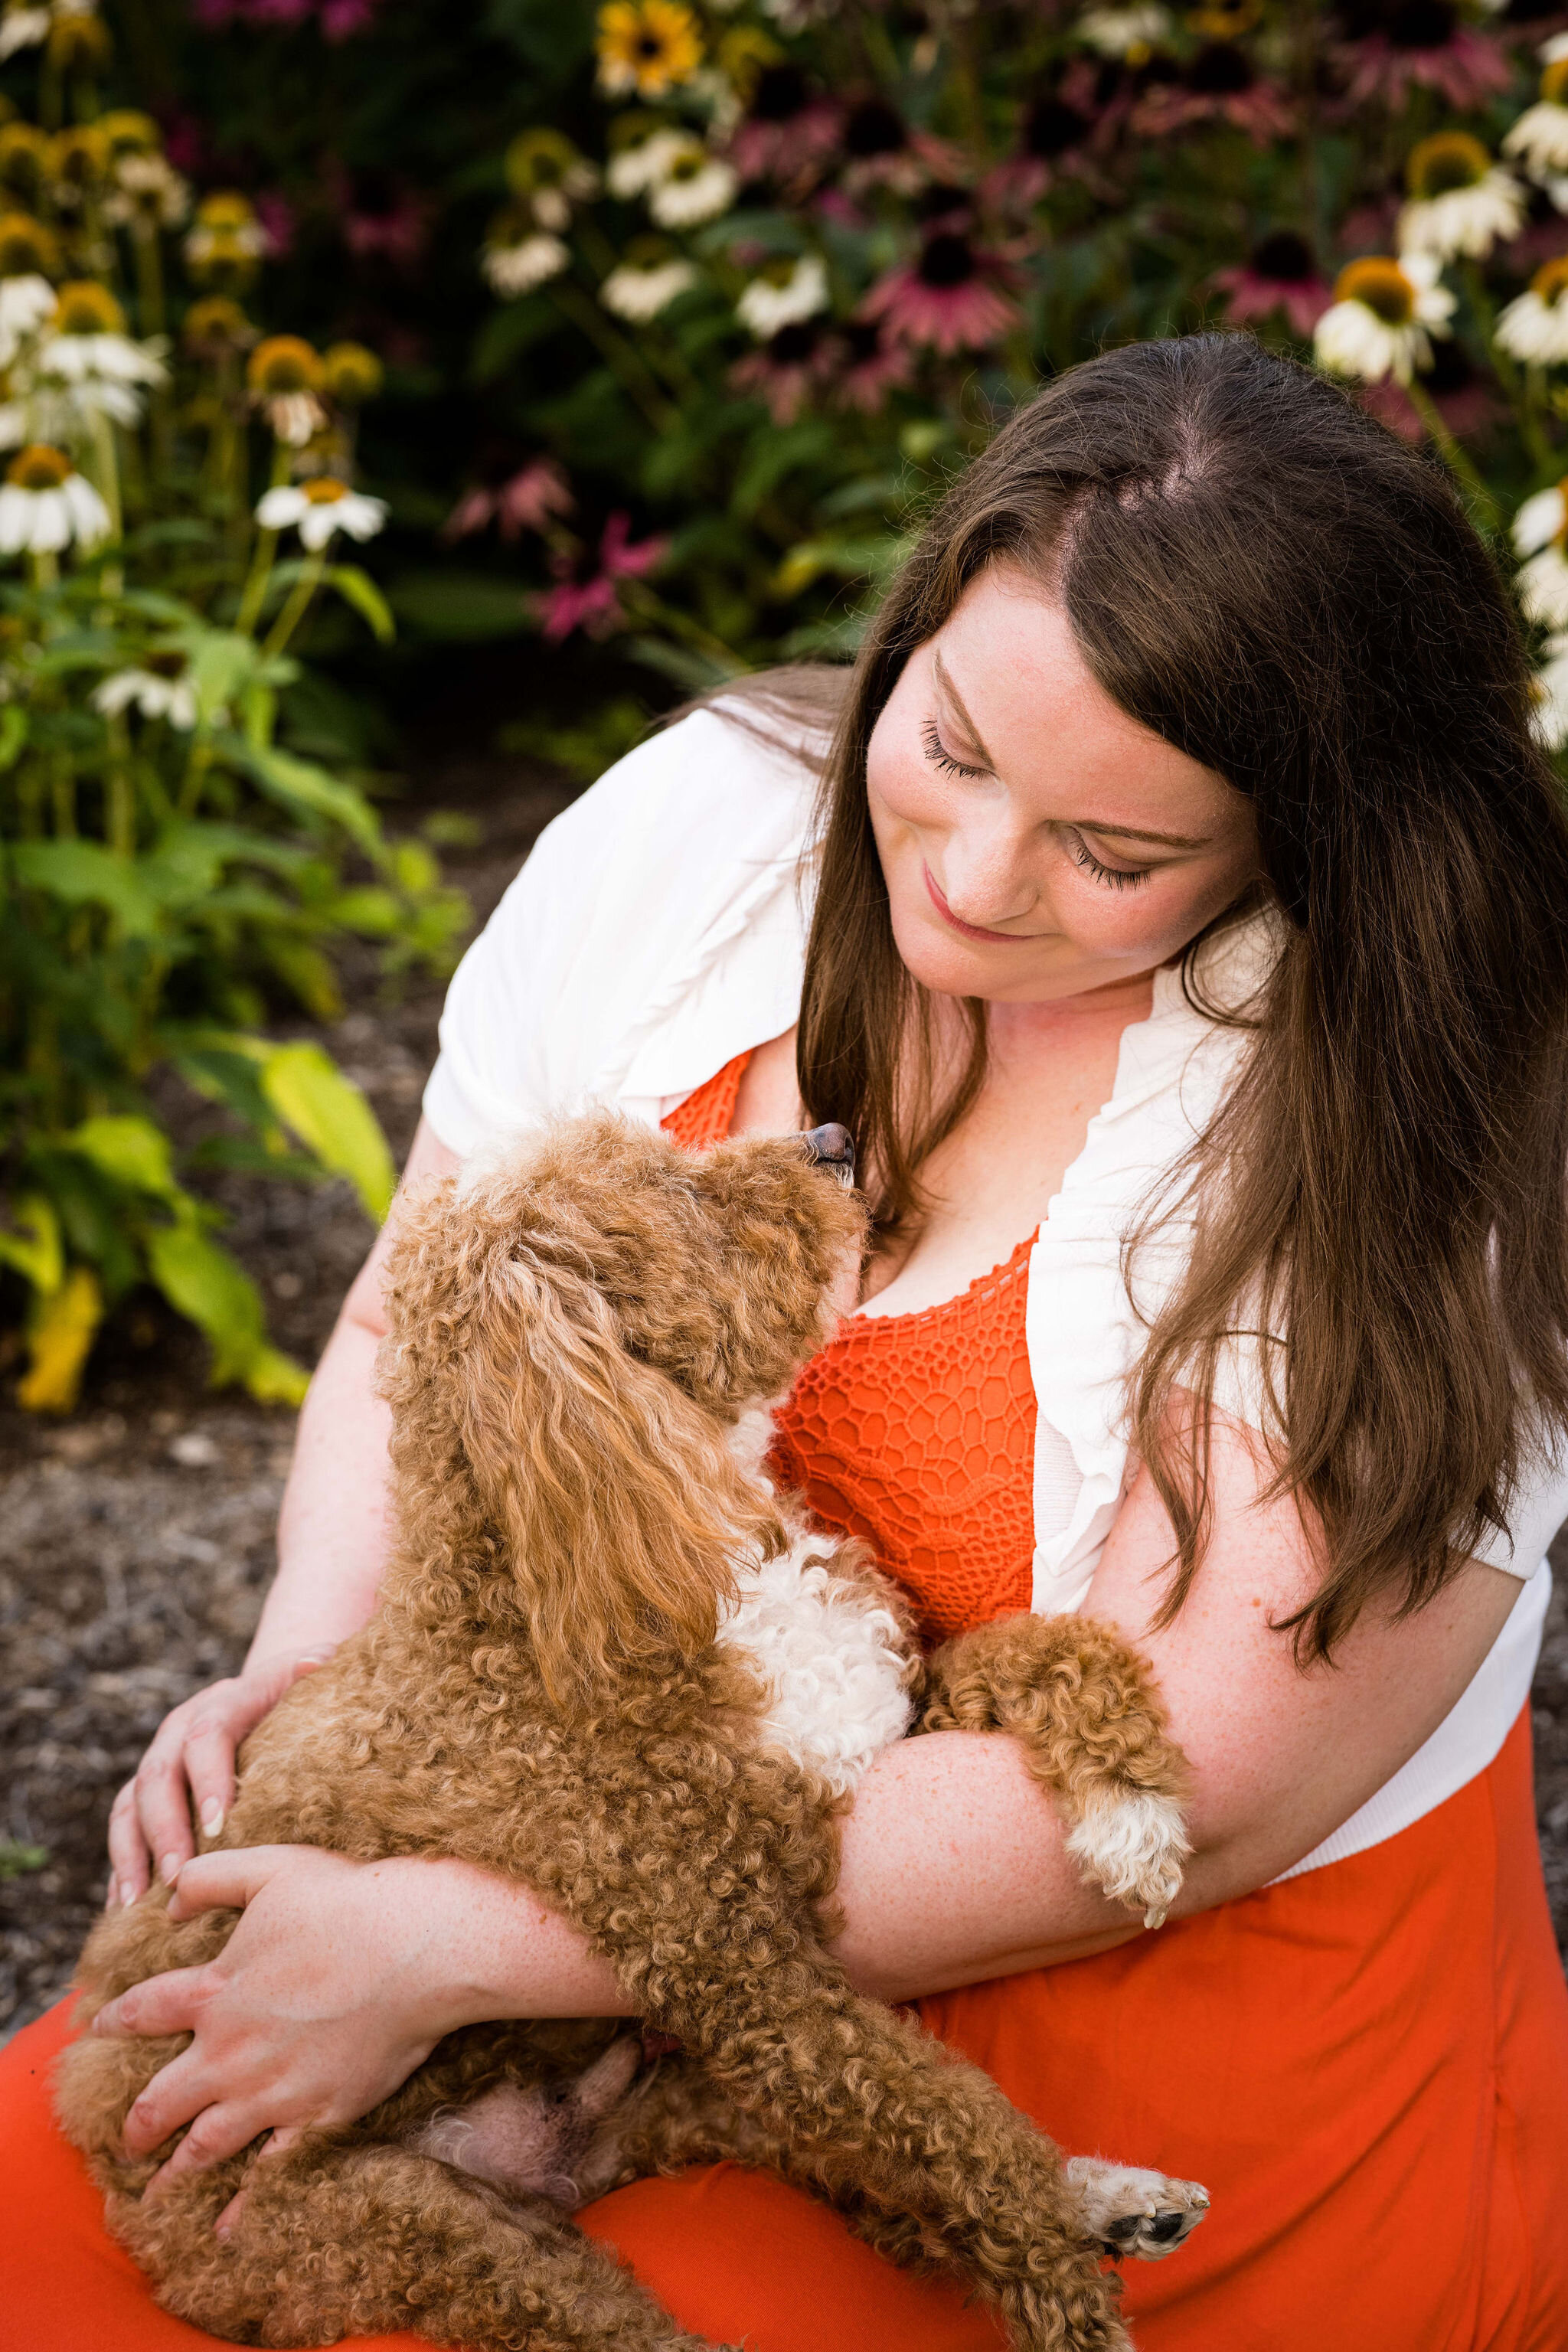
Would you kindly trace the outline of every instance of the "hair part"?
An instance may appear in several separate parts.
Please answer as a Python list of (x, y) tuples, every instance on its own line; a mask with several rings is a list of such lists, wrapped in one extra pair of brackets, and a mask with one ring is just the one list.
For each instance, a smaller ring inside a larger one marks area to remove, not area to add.
[[(929, 997), (899, 959), (867, 802), (867, 747), (900, 673), (988, 565), (1016, 564), (1064, 603), (1087, 664), (1117, 706), (1251, 800), (1268, 898), (1283, 916), (1279, 960), (1243, 1017), (1254, 1038), (1233, 1090), (1127, 1246), (1134, 1297), (1141, 1245), (1167, 1217), (1192, 1218), (1195, 1238), (1183, 1283), (1148, 1312), (1149, 1340), (1129, 1386), (1130, 1425), (1176, 1531), (1167, 1620), (1188, 1593), (1208, 1536), (1207, 1440), (1217, 1373), (1231, 1349), (1261, 1349), (1276, 1493), (1294, 1495), (1326, 1563), (1314, 1598), (1290, 1621), (1301, 1658), (1325, 1657), (1373, 1600), (1406, 1612), (1430, 1600), (1506, 1520), (1521, 1474), (1568, 1416), (1568, 829), (1555, 777), (1529, 731), (1529, 674), (1509, 596), (1444, 476), (1322, 379), (1235, 334), (1130, 345), (1049, 383), (951, 488), (882, 604), (847, 682), (823, 784), (797, 1066), (808, 1118), (849, 1126), (884, 1233), (920, 1219), (920, 1167), (973, 1103), (985, 1073), (984, 1005), (967, 1003), (967, 1056), (942, 1066)], [(1183, 962), (1188, 994), (1202, 1004), (1201, 937)], [(799, 684), (779, 679), (774, 702), (801, 709)]]

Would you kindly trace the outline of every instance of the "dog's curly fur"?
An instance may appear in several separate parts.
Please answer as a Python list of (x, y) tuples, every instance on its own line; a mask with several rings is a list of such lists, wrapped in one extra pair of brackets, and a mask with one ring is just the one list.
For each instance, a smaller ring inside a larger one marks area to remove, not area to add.
[[(531, 1886), (610, 1958), (638, 2014), (680, 2047), (639, 2074), (637, 2045), (608, 2021), (489, 2024), (449, 2036), (397, 2094), (354, 2127), (315, 2132), (262, 2165), (252, 2150), (141, 2197), (172, 2145), (132, 2161), (120, 2137), (131, 2103), (184, 2040), (79, 2038), (62, 2068), (61, 2116), (108, 2194), (111, 2223), (174, 2312), (232, 2340), (282, 2347), (400, 2327), (478, 2352), (697, 2352), (615, 2259), (570, 2226), (571, 2206), (616, 2181), (723, 2154), (767, 2167), (831, 2200), (868, 2240), (902, 2264), (956, 2273), (1001, 2311), (1015, 2342), (1036, 2352), (1105, 2352), (1126, 2344), (1104, 2242), (1159, 2253), (1202, 2215), (1203, 2191), (1138, 2174), (1131, 2195), (1062, 2160), (984, 2075), (849, 1985), (831, 1952), (837, 1796), (828, 1780), (772, 1742), (763, 1671), (731, 1638), (748, 1575), (802, 1549), (805, 1527), (735, 1443), (743, 1414), (786, 1386), (826, 1334), (832, 1282), (864, 1240), (860, 1207), (790, 1139), (734, 1141), (700, 1157), (606, 1115), (563, 1122), (487, 1170), (406, 1202), (389, 1263), (382, 1386), (391, 1404), (398, 1540), (374, 1621), (290, 1693), (245, 1745), (237, 1799), (217, 1843), (307, 1843), (354, 1856), (454, 1855)], [(970, 1633), (926, 1664), (898, 1627), (895, 1671), (924, 1708), (918, 1725), (1011, 1731), (1070, 1822), (1080, 1861), (1114, 1892), (1158, 1912), (1180, 1880), (1182, 1767), (1143, 1667), (1104, 1628), (1026, 1617)], [(161, 1887), (94, 1929), (79, 1971), (83, 2019), (148, 1975), (213, 1958), (235, 1926), (232, 1910), (171, 1926)], [(817, 1538), (808, 1566), (846, 1580), (845, 1604), (887, 1612), (889, 1596), (853, 1548)], [(212, 2223), (243, 2182), (242, 2218), (222, 2242)]]

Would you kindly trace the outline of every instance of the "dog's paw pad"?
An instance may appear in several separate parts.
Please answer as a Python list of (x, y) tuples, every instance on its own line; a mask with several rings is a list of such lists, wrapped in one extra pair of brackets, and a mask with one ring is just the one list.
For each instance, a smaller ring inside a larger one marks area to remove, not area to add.
[(1095, 1793), (1067, 1836), (1067, 1847), (1087, 1876), (1111, 1899), (1141, 1909), (1147, 1927), (1161, 1926), (1182, 1884), (1183, 1865), (1191, 1850), (1181, 1809), (1172, 1798), (1156, 1792), (1124, 1788)]
[(1088, 2235), (1121, 2256), (1160, 2261), (1176, 2250), (1205, 2218), (1209, 2207), (1208, 2192), (1198, 2184), (1175, 2179), (1156, 2171), (1121, 2166), (1097, 2158), (1079, 2158), (1067, 2162), (1064, 2173), (1080, 2196)]

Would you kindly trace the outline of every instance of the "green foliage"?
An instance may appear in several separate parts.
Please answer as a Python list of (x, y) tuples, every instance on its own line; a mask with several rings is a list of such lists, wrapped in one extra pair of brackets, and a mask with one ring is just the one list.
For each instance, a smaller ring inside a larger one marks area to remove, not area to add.
[(0, 1885), (21, 1875), (35, 1874), (46, 1867), (50, 1857), (48, 1849), (7, 1838), (0, 1840)]
[[(33, 1412), (69, 1411), (100, 1320), (136, 1284), (150, 1284), (209, 1341), (211, 1377), (268, 1401), (299, 1402), (307, 1375), (268, 1343), (259, 1293), (216, 1237), (217, 1215), (187, 1184), (155, 1107), (169, 1070), (227, 1115), (199, 1160), (315, 1181), (346, 1177), (373, 1219), (384, 1215), (394, 1184), (389, 1150), (368, 1103), (318, 1045), (261, 1034), (268, 1016), (340, 1011), (337, 960), (349, 938), (374, 940), (384, 968), (445, 967), (468, 912), (422, 840), (390, 840), (357, 778), (291, 732), (292, 697), (312, 707), (296, 645), (324, 597), (378, 644), (395, 633), (385, 594), (362, 564), (330, 561), (340, 536), (374, 539), (384, 510), (353, 488), (357, 402), (379, 371), (363, 352), (322, 355), (295, 337), (258, 338), (231, 294), (203, 290), (248, 283), (261, 236), (245, 198), (204, 201), (183, 251), (197, 283), (171, 321), (169, 229), (191, 202), (146, 117), (100, 111), (89, 78), (69, 84), (79, 125), (30, 150), (41, 173), (0, 222), (0, 344), (12, 457), (0, 496), (0, 1297), (27, 1342), (17, 1401)], [(38, 88), (46, 118), (62, 96), (47, 41)], [(69, 155), (84, 176), (73, 195), (61, 174)]]

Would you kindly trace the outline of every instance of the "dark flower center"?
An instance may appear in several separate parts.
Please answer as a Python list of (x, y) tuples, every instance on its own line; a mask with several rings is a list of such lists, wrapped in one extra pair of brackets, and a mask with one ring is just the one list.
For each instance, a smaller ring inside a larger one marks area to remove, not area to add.
[(1251, 253), (1249, 266), (1258, 277), (1273, 281), (1293, 283), (1306, 280), (1312, 276), (1315, 265), (1313, 252), (1306, 240), (1295, 232), (1281, 230), (1270, 233), (1258, 243)]
[(880, 330), (877, 322), (868, 320), (852, 321), (844, 324), (839, 331), (844, 343), (848, 362), (852, 365), (861, 365), (879, 356), (881, 349)]
[(917, 219), (923, 225), (941, 221), (967, 209), (969, 203), (968, 191), (953, 184), (938, 182), (932, 184), (921, 193), (914, 208)]
[(1443, 47), (1450, 42), (1457, 27), (1457, 11), (1444, 0), (1407, 0), (1392, 11), (1388, 25), (1388, 37), (1393, 47), (1405, 51), (1421, 51)]
[(1218, 42), (1206, 45), (1193, 60), (1187, 75), (1189, 88), (1196, 94), (1217, 96), (1241, 94), (1252, 87), (1256, 77), (1245, 54), (1232, 43)]
[(809, 93), (805, 75), (798, 68), (786, 63), (765, 66), (759, 75), (752, 106), (752, 119), (773, 122), (784, 122), (795, 119), (806, 106)]
[(1074, 146), (1090, 128), (1089, 119), (1059, 97), (1054, 94), (1035, 100), (1026, 119), (1023, 142), (1026, 152), (1037, 160), (1051, 161)]
[(920, 281), (929, 287), (941, 289), (952, 289), (967, 282), (976, 274), (977, 265), (973, 252), (966, 237), (957, 232), (941, 230), (927, 240), (916, 272)]
[(648, 32), (641, 32), (636, 37), (634, 46), (639, 58), (649, 62), (657, 62), (663, 57), (664, 45), (658, 35)]
[(906, 145), (906, 131), (902, 119), (892, 106), (878, 97), (863, 100), (851, 110), (845, 127), (844, 139), (845, 150), (851, 158), (865, 159), (897, 152)]
[(813, 357), (820, 341), (820, 329), (815, 321), (801, 321), (784, 325), (770, 338), (766, 347), (768, 358), (775, 365), (787, 367), (804, 364)]
[(1426, 388), (1434, 394), (1447, 395), (1469, 388), (1477, 380), (1476, 371), (1456, 337), (1433, 341), (1433, 363), (1424, 379)]

